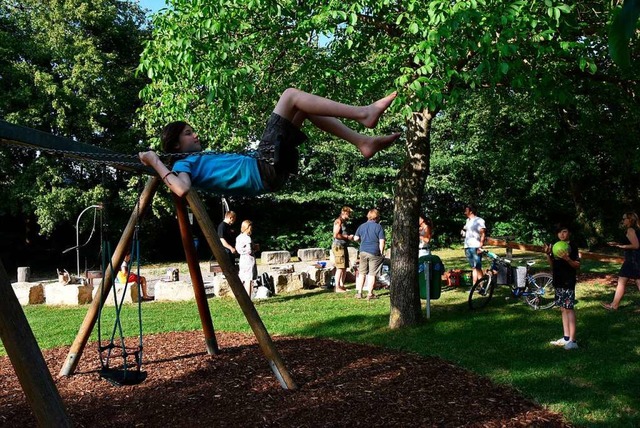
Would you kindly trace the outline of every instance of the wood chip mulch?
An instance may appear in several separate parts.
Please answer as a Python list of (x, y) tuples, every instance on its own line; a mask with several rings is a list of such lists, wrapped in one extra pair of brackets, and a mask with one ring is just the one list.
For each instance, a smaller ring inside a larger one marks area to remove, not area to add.
[[(569, 427), (562, 417), (522, 397), (518, 392), (490, 381), (438, 358), (430, 358), (368, 346), (323, 339), (274, 337), (275, 344), (298, 387), (294, 391), (282, 389), (252, 335), (216, 333), (221, 355), (206, 355), (202, 331), (171, 333), (145, 336), (144, 369), (148, 374), (147, 380), (135, 386), (114, 386), (98, 376), (99, 362), (95, 343), (90, 343), (85, 350), (75, 375), (55, 381), (74, 425), (78, 427), (161, 427), (222, 426), (333, 427), (337, 426), (486, 427)], [(0, 362), (0, 426), (25, 427), (37, 425), (8, 357), (1, 357)], [(69, 347), (43, 351), (50, 370), (55, 378), (66, 358)]]

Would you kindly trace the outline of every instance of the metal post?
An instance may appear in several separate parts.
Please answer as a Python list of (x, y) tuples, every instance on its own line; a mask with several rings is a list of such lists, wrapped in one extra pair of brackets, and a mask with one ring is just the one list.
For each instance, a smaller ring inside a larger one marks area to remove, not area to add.
[(91, 205), (83, 210), (79, 215), (76, 222), (76, 244), (77, 266), (77, 276), (80, 277), (80, 254), (79, 233), (79, 223), (81, 218), (84, 213), (90, 209), (94, 208), (97, 209), (103, 209), (102, 205)]
[(426, 264), (424, 272), (425, 272), (425, 278), (426, 298), (426, 318), (430, 320), (430, 287), (431, 265), (431, 261), (426, 261)]

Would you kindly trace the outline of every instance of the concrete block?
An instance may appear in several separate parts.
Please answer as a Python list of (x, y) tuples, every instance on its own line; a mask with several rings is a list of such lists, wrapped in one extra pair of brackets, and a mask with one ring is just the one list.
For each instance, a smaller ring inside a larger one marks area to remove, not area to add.
[(216, 275), (213, 279), (213, 291), (216, 297), (235, 297), (231, 289), (227, 280), (224, 275)]
[(44, 303), (44, 288), (42, 283), (21, 282), (17, 282), (12, 284), (13, 290), (18, 300), (21, 305), (35, 304), (39, 304)]
[(359, 250), (356, 248), (352, 247), (348, 247), (349, 261), (349, 267), (353, 267), (358, 261), (359, 255)]
[(325, 249), (321, 248), (308, 248), (306, 249), (299, 249), (297, 252), (297, 256), (300, 261), (311, 261), (324, 260), (326, 257), (326, 253)]
[(283, 292), (293, 292), (297, 291), (302, 290), (307, 282), (308, 274), (304, 273), (277, 273), (273, 275), (276, 294), (279, 294)]
[(262, 264), (265, 264), (269, 265), (274, 264), (281, 264), (288, 263), (291, 259), (291, 254), (287, 251), (263, 251), (261, 254), (261, 258)]
[(29, 291), (29, 304), (44, 304), (45, 302), (44, 286), (40, 282), (36, 285), (31, 287)]
[(329, 284), (334, 274), (333, 269), (319, 268), (313, 266), (308, 268), (306, 272), (308, 275), (308, 284), (306, 284), (306, 288), (310, 288), (319, 287), (325, 286)]
[(90, 285), (74, 284), (70, 284), (64, 285), (57, 282), (56, 283), (46, 284), (44, 286), (44, 291), (45, 303), (48, 305), (71, 305), (86, 304), (91, 302), (94, 291), (94, 287)]
[(159, 301), (163, 300), (168, 301), (177, 301), (192, 300), (196, 298), (191, 284), (183, 281), (173, 281), (169, 282), (160, 280), (155, 285), (155, 300)]
[[(125, 291), (125, 284), (115, 282), (108, 295), (103, 302), (105, 306), (115, 306), (114, 295), (114, 289), (115, 291), (118, 304), (122, 301), (122, 296)], [(127, 283), (126, 292), (124, 298), (123, 303), (138, 303), (138, 294), (137, 285), (135, 282)], [(98, 286), (96, 285), (92, 291), (92, 298), (100, 298), (96, 297)]]
[(272, 276), (276, 274), (292, 273), (296, 271), (295, 270), (294, 264), (286, 264), (282, 265), (274, 265), (269, 267), (269, 272)]

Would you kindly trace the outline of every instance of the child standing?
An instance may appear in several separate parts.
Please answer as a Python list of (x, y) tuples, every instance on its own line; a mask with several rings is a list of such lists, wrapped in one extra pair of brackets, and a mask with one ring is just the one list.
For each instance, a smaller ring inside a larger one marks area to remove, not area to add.
[(565, 241), (568, 245), (568, 250), (553, 254), (549, 245), (545, 247), (547, 258), (552, 268), (553, 276), (553, 282), (555, 289), (555, 304), (561, 308), (562, 313), (563, 337), (557, 340), (549, 342), (551, 345), (563, 347), (566, 350), (577, 349), (578, 345), (576, 341), (576, 318), (574, 307), (576, 301), (575, 296), (575, 291), (577, 271), (580, 266), (579, 255), (577, 246), (570, 241), (570, 230), (568, 226), (561, 224), (556, 226), (556, 231), (559, 241)]
[(236, 239), (236, 252), (240, 255), (239, 264), (239, 276), (244, 286), (247, 293), (251, 298), (252, 295), (252, 281), (257, 278), (257, 268), (254, 255), (255, 246), (254, 245), (251, 237), (253, 228), (251, 220), (243, 220), (241, 227), (241, 234)]

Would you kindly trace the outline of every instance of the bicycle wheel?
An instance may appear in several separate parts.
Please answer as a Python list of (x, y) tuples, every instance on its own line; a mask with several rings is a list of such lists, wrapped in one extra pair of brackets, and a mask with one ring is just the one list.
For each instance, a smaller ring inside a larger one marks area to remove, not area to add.
[(547, 273), (537, 273), (528, 278), (528, 286), (531, 293), (530, 295), (524, 297), (525, 302), (534, 309), (551, 309), (555, 304), (555, 289), (553, 285), (553, 278), (551, 274)]
[(491, 299), (494, 291), (495, 283), (495, 277), (490, 274), (486, 274), (474, 284), (469, 293), (468, 302), (470, 309), (479, 309), (485, 307)]

